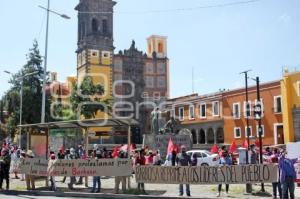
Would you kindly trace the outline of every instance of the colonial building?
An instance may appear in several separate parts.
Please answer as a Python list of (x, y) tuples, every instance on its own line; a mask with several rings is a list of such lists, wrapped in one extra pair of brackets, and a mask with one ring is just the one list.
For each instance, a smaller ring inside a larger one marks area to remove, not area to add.
[[(167, 38), (162, 36), (153, 35), (147, 38), (147, 49), (146, 53), (137, 49), (134, 41), (128, 50), (121, 51), (117, 54), (114, 54), (113, 35), (113, 13), (116, 2), (109, 0), (80, 0), (79, 4), (75, 8), (78, 12), (78, 27), (77, 68), (77, 80), (79, 84), (85, 76), (92, 76), (94, 83), (104, 85), (105, 94), (101, 97), (104, 99), (112, 99), (114, 103), (113, 107), (125, 108), (129, 106), (133, 106), (133, 117), (140, 122), (140, 134), (136, 137), (141, 137), (141, 134), (150, 133), (150, 113), (158, 103), (166, 100), (169, 95), (169, 67), (167, 55)], [(122, 129), (108, 129), (101, 128), (101, 130), (97, 129), (89, 129), (92, 131), (96, 131), (96, 135), (108, 138), (113, 141), (109, 135), (113, 131), (122, 132)], [(118, 111), (115, 116), (129, 116), (126, 112)], [(100, 118), (112, 116), (99, 112), (96, 117)], [(123, 133), (120, 133), (121, 138)]]
[(299, 71), (295, 72), (290, 72), (286, 69), (284, 72), (283, 78), (281, 81), (281, 87), (283, 108), (283, 116), (284, 134), (284, 138), (285, 142), (295, 142), (300, 141), (300, 73)]
[[(260, 93), (262, 105), (263, 114), (262, 115), (262, 124), (263, 144), (266, 145), (283, 144), (284, 142), (283, 132), (282, 113), (281, 95), (280, 80), (272, 82), (265, 83), (260, 85)], [(230, 144), (234, 139), (237, 144), (241, 145), (244, 140), (247, 139), (246, 133), (247, 129), (246, 126), (247, 113), (246, 115), (247, 107), (245, 92), (245, 88), (238, 89), (232, 90), (223, 93), (223, 117), (224, 121), (225, 143)], [(257, 102), (257, 97), (256, 86), (251, 86), (248, 90), (249, 101), (248, 101), (250, 109), (249, 124), (251, 144), (255, 142), (255, 140), (258, 136), (258, 122), (254, 118), (254, 107)]]
[(77, 63), (77, 76), (79, 84), (85, 76), (88, 75), (92, 77), (95, 84), (103, 84), (105, 93), (102, 98), (108, 99), (112, 97), (112, 68), (113, 52), (114, 48), (113, 43), (113, 8), (116, 2), (109, 0), (102, 0), (98, 1), (90, 0), (80, 0), (80, 2), (75, 8), (78, 12), (78, 32)]
[(205, 144), (224, 143), (224, 121), (222, 113), (222, 92), (199, 96), (196, 94), (191, 95), (168, 100), (168, 108), (171, 109), (171, 117), (175, 117), (179, 124), (179, 130), (184, 128), (190, 130), (192, 134), (194, 144)]
[[(206, 95), (202, 95), (198, 96), (197, 94), (177, 98), (168, 100), (168, 109), (171, 110), (171, 116), (175, 117), (179, 124), (179, 128), (184, 128), (189, 129), (192, 135), (194, 144), (200, 144), (204, 145), (217, 143), (218, 144), (231, 144), (234, 140), (237, 144), (241, 145), (246, 138), (246, 111), (245, 88), (231, 90), (218, 92)], [(273, 82), (265, 83), (260, 85), (261, 98), (263, 106), (263, 116), (262, 120), (263, 138), (263, 145), (284, 144), (283, 129), (280, 81), (275, 81)], [(251, 143), (254, 143), (256, 138), (258, 137), (258, 125), (253, 116), (254, 106), (257, 102), (256, 97), (256, 86), (252, 86), (248, 88), (250, 111), (249, 124)]]
[[(140, 124), (140, 130), (142, 134), (149, 133), (151, 128), (150, 121), (150, 115), (156, 105), (166, 100), (169, 95), (169, 85), (168, 76), (169, 72), (168, 59), (166, 56), (166, 38), (159, 36), (152, 36), (146, 40), (148, 40), (149, 48), (147, 54), (137, 49), (133, 40), (131, 47), (127, 50), (121, 51), (118, 54), (114, 55), (114, 67), (113, 71), (114, 77), (114, 87), (115, 91), (114, 96), (115, 105), (118, 104), (124, 107), (132, 106), (135, 118)], [(121, 113), (123, 117), (125, 113)], [(154, 50), (158, 50), (158, 53)], [(131, 113), (127, 113), (127, 115)]]

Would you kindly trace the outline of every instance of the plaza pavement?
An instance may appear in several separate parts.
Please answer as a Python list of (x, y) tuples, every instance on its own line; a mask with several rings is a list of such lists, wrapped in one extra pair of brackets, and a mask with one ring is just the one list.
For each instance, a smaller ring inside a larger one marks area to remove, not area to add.
[[(45, 180), (36, 182), (37, 191), (27, 191), (26, 188), (25, 181), (21, 181), (18, 179), (11, 179), (11, 191), (7, 192), (0, 193), (0, 198), (6, 199), (17, 199), (12, 196), (16, 196), (24, 198), (47, 198), (51, 199), (52, 197), (75, 198), (95, 198), (104, 199), (109, 198), (124, 199), (128, 198), (132, 199), (141, 198), (147, 199), (154, 198), (156, 199), (161, 198), (183, 198), (178, 196), (178, 185), (147, 184), (145, 186), (147, 194), (148, 195), (140, 196), (124, 194), (114, 194), (114, 178), (106, 178), (102, 179), (102, 193), (98, 194), (94, 194), (90, 193), (90, 188), (87, 188), (83, 185), (74, 185), (75, 189), (71, 191), (67, 189), (67, 184), (69, 181), (68, 177), (66, 183), (61, 183), (62, 177), (56, 177), (58, 192), (52, 192), (45, 188)], [(259, 192), (260, 188), (259, 184), (253, 186), (253, 195), (245, 195), (245, 185), (230, 185), (229, 194), (225, 197), (225, 194), (223, 193), (221, 198), (238, 198), (249, 199), (268, 198), (272, 198), (270, 194), (272, 190), (271, 184), (266, 184), (265, 186), (267, 193), (262, 194)], [(191, 185), (191, 190), (192, 198), (216, 198), (217, 189), (217, 185)], [(131, 178), (131, 186), (134, 190), (137, 186), (134, 178)], [(300, 188), (297, 187), (295, 194), (296, 198), (300, 198)], [(91, 176), (89, 179), (89, 186), (93, 185)]]

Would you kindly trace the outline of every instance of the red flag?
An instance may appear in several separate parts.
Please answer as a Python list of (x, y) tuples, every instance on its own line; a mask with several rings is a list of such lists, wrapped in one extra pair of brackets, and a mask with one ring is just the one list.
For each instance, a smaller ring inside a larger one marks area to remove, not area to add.
[(237, 148), (237, 146), (235, 142), (236, 141), (233, 141), (229, 149), (230, 154), (231, 153), (236, 152)]
[(218, 153), (218, 148), (217, 144), (214, 144), (212, 148), (211, 149), (211, 153)]
[(115, 158), (118, 156), (119, 148), (116, 146), (115, 145), (112, 155), (112, 157)]
[(173, 150), (177, 153), (179, 153), (179, 149), (178, 145), (174, 144), (173, 146)]
[(242, 147), (247, 149), (248, 147), (248, 143), (246, 139), (245, 139), (242, 145)]
[[(173, 153), (172, 152), (174, 148), (174, 144), (171, 138), (170, 137), (167, 150), (167, 154)], [(178, 147), (177, 146), (177, 148), (178, 148)]]
[(132, 143), (130, 146), (130, 150), (133, 151), (136, 149), (136, 145)]

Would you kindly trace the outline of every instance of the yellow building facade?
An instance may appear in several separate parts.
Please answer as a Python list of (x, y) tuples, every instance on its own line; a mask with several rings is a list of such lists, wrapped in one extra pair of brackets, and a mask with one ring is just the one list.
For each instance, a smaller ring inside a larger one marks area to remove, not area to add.
[(300, 141), (300, 72), (290, 72), (286, 69), (284, 72), (283, 78), (281, 81), (282, 106), (283, 121), (284, 127), (284, 142), (286, 143), (291, 142)]

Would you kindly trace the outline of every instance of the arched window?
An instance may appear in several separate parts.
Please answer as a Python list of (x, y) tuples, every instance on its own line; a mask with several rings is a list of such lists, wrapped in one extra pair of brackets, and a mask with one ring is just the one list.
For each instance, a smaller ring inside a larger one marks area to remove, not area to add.
[(81, 26), (81, 38), (82, 40), (85, 36), (85, 23), (82, 23)]
[(158, 53), (162, 53), (163, 51), (163, 45), (160, 41), (158, 44)]
[(92, 32), (97, 32), (98, 30), (98, 23), (97, 19), (92, 19)]
[(102, 21), (102, 30), (104, 34), (107, 34), (108, 32), (108, 26), (107, 21), (108, 20), (104, 19)]

